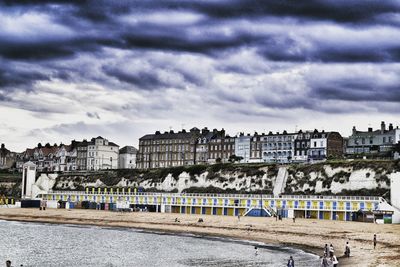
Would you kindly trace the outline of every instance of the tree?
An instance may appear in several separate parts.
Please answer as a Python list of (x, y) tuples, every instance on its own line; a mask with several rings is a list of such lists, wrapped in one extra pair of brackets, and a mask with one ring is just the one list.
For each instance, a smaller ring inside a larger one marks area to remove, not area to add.
[(51, 147), (50, 143), (46, 143), (45, 146), (46, 148), (50, 148)]
[(393, 151), (396, 152), (400, 153), (400, 142), (396, 143), (393, 147)]
[(38, 143), (37, 147), (39, 148), (39, 149), (43, 147), (41, 143)]
[(232, 155), (229, 157), (229, 160), (230, 162), (234, 162), (243, 160), (243, 157), (234, 155)]
[(217, 158), (216, 161), (216, 163), (221, 163), (222, 161), (222, 159), (221, 158)]

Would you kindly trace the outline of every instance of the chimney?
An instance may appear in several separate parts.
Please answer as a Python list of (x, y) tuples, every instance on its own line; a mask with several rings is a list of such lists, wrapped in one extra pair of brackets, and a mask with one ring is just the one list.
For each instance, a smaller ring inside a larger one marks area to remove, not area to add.
[(5, 148), (5, 144), (3, 142), (1, 145), (1, 149), (4, 149)]
[(356, 128), (357, 127), (353, 126), (352, 131), (352, 135), (355, 135), (356, 133)]
[(393, 124), (391, 122), (389, 125), (389, 131), (391, 131), (395, 128), (393, 128)]
[(372, 132), (373, 130), (372, 126), (371, 128), (370, 126), (368, 129), (368, 132)]
[(381, 123), (381, 133), (382, 135), (385, 131), (386, 130), (385, 123), (383, 120)]
[(202, 134), (206, 134), (210, 132), (209, 131), (207, 127), (204, 127), (201, 132)]

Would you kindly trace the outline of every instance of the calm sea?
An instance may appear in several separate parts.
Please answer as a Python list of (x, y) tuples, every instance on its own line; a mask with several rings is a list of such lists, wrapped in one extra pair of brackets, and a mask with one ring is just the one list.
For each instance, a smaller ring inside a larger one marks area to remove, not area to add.
[[(290, 255), (294, 257), (296, 266), (318, 266), (318, 257), (300, 250), (284, 247), (265, 245), (258, 243), (234, 240), (223, 238), (213, 238), (190, 235), (176, 235), (132, 229), (89, 226), (62, 225), (0, 221), (0, 238), (1, 242), (0, 255), (0, 266), (4, 266), (7, 259), (11, 260), (14, 267), (23, 266), (154, 266), (221, 266), (225, 267), (244, 266), (285, 266)], [(258, 255), (255, 255), (254, 246), (259, 246)]]

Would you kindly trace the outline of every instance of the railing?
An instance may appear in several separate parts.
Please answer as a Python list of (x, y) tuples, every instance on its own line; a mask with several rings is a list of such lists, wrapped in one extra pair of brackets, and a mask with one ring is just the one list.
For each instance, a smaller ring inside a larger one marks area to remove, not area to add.
[(179, 193), (157, 192), (120, 192), (113, 191), (112, 194), (110, 191), (106, 192), (99, 192), (95, 189), (94, 193), (89, 190), (89, 192), (83, 191), (51, 191), (51, 190), (47, 193), (51, 194), (72, 195), (110, 195), (133, 196), (160, 196), (183, 197), (197, 197), (224, 198), (247, 199), (269, 199), (280, 200), (278, 199), (287, 200), (309, 200), (313, 201), (324, 200), (334, 200), (365, 201), (380, 201), (382, 197), (370, 196), (334, 196), (312, 195), (282, 195), (278, 197), (274, 197), (273, 195), (251, 194), (228, 194), (206, 193)]

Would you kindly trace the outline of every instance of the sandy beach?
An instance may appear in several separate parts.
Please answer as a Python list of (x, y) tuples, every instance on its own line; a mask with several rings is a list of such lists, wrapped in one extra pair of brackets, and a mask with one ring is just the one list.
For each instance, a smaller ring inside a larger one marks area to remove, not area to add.
[[(77, 209), (70, 210), (58, 209), (50, 209), (43, 211), (36, 209), (0, 209), (0, 219), (5, 220), (36, 222), (77, 224), (93, 225), (113, 227), (128, 227), (179, 233), (191, 233), (199, 235), (210, 235), (265, 242), (271, 244), (281, 244), (299, 248), (319, 255), (323, 254), (324, 243), (333, 244), (335, 253), (339, 258), (340, 266), (400, 266), (400, 225), (379, 225), (367, 223), (318, 220), (308, 219), (296, 219), (296, 223), (289, 219), (278, 221), (272, 218), (241, 217), (239, 221), (237, 217), (224, 216), (194, 215), (138, 212), (134, 213), (120, 213), (108, 211), (85, 210)], [(351, 247), (351, 258), (342, 257), (347, 240)], [(378, 238), (378, 247), (374, 251), (372, 239), (375, 232)], [(204, 222), (199, 223), (198, 218), (202, 218)], [(181, 222), (174, 222), (176, 217)]]

